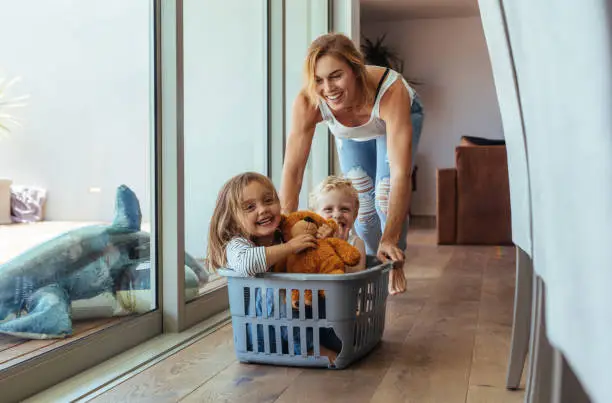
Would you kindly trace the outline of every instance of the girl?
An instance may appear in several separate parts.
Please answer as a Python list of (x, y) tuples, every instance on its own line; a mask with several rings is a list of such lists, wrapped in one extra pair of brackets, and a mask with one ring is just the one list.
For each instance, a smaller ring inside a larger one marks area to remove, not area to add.
[(248, 172), (235, 176), (226, 182), (219, 193), (209, 228), (208, 250), (207, 263), (214, 270), (224, 267), (234, 270), (245, 276), (251, 276), (268, 271), (271, 267), (282, 262), (290, 253), (298, 253), (308, 248), (316, 247), (316, 239), (311, 235), (305, 234), (294, 238), (287, 243), (283, 243), (278, 228), (281, 221), (280, 205), (277, 193), (270, 179), (263, 175), (253, 172)]

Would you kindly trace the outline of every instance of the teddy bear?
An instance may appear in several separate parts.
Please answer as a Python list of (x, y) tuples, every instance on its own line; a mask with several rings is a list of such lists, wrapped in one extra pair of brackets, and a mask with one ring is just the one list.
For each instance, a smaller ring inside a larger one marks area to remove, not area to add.
[[(361, 256), (359, 250), (342, 239), (330, 237), (322, 239), (317, 239), (317, 247), (306, 250), (297, 254), (293, 254), (288, 257), (284, 265), (285, 271), (289, 273), (345, 274), (345, 266), (358, 264)], [(332, 220), (327, 220), (314, 212), (305, 210), (291, 213), (287, 215), (283, 215), (280, 226), (284, 242), (288, 242), (292, 238), (301, 234), (311, 234), (315, 236), (322, 225), (327, 224), (335, 233), (338, 225)], [(297, 309), (299, 302), (299, 290), (292, 290), (292, 306)], [(309, 306), (312, 304), (312, 293), (309, 289), (304, 294), (304, 303)], [(323, 297), (323, 290), (318, 294)]]

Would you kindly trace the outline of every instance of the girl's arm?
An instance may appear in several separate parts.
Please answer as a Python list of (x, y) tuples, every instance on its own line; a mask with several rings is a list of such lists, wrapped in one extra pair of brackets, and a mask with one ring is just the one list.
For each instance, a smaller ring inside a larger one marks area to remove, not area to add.
[(265, 246), (255, 246), (248, 240), (244, 238), (234, 238), (226, 245), (226, 255), (228, 267), (237, 272), (243, 276), (254, 276), (257, 274), (266, 272), (268, 268)]
[(299, 202), (299, 195), (302, 184), (304, 172), (311, 147), (316, 124), (322, 120), (318, 107), (313, 107), (309, 102), (305, 95), (301, 92), (294, 102), (292, 110), (292, 123), (287, 141), (279, 195), (281, 204), (281, 209), (283, 213), (289, 213), (297, 210)]
[(300, 235), (286, 243), (267, 247), (261, 246), (256, 246), (251, 242), (244, 238), (236, 238), (231, 240), (226, 247), (226, 254), (228, 267), (244, 276), (254, 276), (257, 274), (267, 272), (269, 268), (282, 260), (292, 253), (298, 253), (305, 249), (309, 248), (316, 247), (316, 241), (313, 235)]
[(389, 202), (386, 226), (379, 245), (378, 258), (384, 261), (389, 260), (400, 261), (404, 260), (403, 252), (397, 247), (404, 222), (407, 217), (411, 196), (412, 144), (411, 97), (402, 80), (398, 79), (389, 89), (381, 101), (380, 112), (381, 117), (387, 124), (387, 149), (391, 173)]

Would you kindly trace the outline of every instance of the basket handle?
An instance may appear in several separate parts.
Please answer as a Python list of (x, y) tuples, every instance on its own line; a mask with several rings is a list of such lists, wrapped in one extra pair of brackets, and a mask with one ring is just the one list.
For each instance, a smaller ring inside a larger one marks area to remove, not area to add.
[[(295, 273), (277, 273), (269, 272), (258, 274), (254, 277), (259, 278), (286, 280), (309, 281), (338, 281), (359, 280), (385, 273), (393, 268), (393, 262), (383, 263), (373, 267), (356, 273), (334, 274), (317, 274)], [(235, 271), (230, 269), (218, 269), (217, 273), (222, 276), (227, 277), (244, 277)]]

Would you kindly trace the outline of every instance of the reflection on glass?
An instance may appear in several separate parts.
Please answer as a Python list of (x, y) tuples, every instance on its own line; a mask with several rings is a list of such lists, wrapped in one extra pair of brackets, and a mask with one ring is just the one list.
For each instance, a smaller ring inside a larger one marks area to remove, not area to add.
[[(0, 123), (5, 130), (0, 133), (0, 289), (0, 363), (17, 363), (13, 347), (32, 354), (49, 343), (59, 346), (110, 325), (156, 308), (155, 267), (151, 266), (150, 220), (151, 216), (151, 141), (153, 129), (151, 5), (146, 1), (50, 2), (43, 0), (24, 2), (1, 0), (2, 69), (0, 79), (22, 78), (4, 91), (0, 104)], [(3, 99), (19, 100), (19, 107), (8, 108)], [(58, 343), (54, 341), (31, 343), (31, 339), (52, 339), (67, 338)]]
[[(184, 4), (184, 107), (185, 119), (184, 134), (185, 188), (185, 246), (187, 254), (206, 268), (205, 258), (208, 227), (219, 189), (232, 176), (243, 171), (254, 171), (266, 174), (267, 163), (266, 152), (267, 147), (266, 108), (267, 101), (266, 36), (266, 0), (228, 0), (216, 0), (212, 1), (186, 0)], [(225, 281), (212, 273), (207, 282), (201, 282), (197, 296), (223, 285)]]

